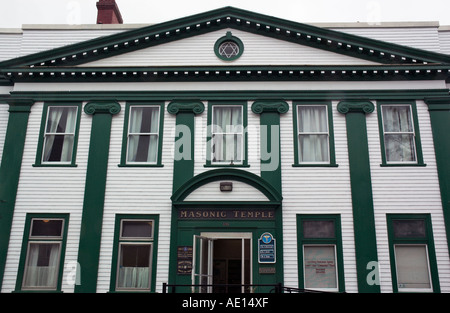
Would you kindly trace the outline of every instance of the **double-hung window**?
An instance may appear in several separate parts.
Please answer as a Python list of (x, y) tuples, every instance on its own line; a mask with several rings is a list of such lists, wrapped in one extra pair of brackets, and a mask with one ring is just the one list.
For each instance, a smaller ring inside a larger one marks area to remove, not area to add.
[(63, 248), (65, 245), (65, 235), (67, 227), (68, 215), (53, 215), (48, 217), (44, 217), (30, 214), (27, 218), (26, 231), (25, 231), (21, 263), (21, 269), (16, 288), (18, 290), (28, 290), (51, 291), (61, 290), (61, 269), (63, 261)]
[(163, 107), (159, 104), (127, 104), (126, 116), (125, 117), (126, 121), (125, 124), (121, 166), (159, 166), (161, 163), (161, 153), (162, 137), (161, 130), (163, 114)]
[(394, 292), (439, 292), (436, 263), (431, 228), (430, 215), (388, 215), (389, 238), (390, 246), (391, 268), (393, 278)]
[(210, 106), (210, 129), (211, 131), (209, 139), (210, 144), (209, 149), (209, 160), (206, 161), (208, 165), (246, 165), (245, 136), (245, 105), (221, 104)]
[(41, 138), (38, 145), (38, 152), (35, 165), (40, 166), (50, 165), (65, 166), (74, 166), (76, 152), (78, 128), (80, 117), (80, 104), (73, 104), (68, 103), (64, 104), (44, 104), (43, 121), (41, 128)]
[(294, 166), (336, 166), (335, 162), (334, 141), (331, 111), (331, 103), (321, 102), (294, 102), (294, 136), (295, 162)]
[(418, 131), (417, 114), (415, 111), (415, 103), (381, 103), (378, 105), (380, 125), (383, 165), (395, 164), (406, 165), (423, 164), (422, 155)]
[(114, 277), (111, 282), (111, 291), (152, 291), (154, 288), (154, 275), (153, 266), (155, 262), (154, 251), (157, 217), (139, 216), (140, 217), (128, 216), (120, 216), (116, 217), (117, 229), (115, 250), (114, 254), (116, 257), (113, 261), (113, 270), (115, 270)]
[(342, 248), (340, 236), (340, 220), (338, 216), (318, 216), (300, 215), (297, 220), (298, 230), (299, 278), (299, 284), (301, 288), (313, 290), (330, 291), (343, 291)]

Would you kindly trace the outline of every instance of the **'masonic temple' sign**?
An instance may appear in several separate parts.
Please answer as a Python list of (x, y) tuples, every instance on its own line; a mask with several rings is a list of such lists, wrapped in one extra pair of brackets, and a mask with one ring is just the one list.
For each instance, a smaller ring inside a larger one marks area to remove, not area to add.
[(181, 219), (200, 220), (198, 219), (221, 220), (275, 220), (275, 211), (266, 209), (263, 210), (259, 209), (180, 209), (178, 212), (178, 218)]

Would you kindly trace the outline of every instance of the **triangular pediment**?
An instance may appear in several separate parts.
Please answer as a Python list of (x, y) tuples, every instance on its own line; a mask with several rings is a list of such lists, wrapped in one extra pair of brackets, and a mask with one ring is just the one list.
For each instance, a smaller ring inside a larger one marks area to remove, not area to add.
[[(275, 72), (282, 75), (301, 75), (306, 72), (323, 77), (339, 72), (346, 74), (363, 74), (370, 73), (377, 75), (383, 71), (388, 74), (434, 73), (440, 77), (448, 72), (450, 56), (442, 54), (384, 42), (255, 13), (231, 7), (227, 7), (199, 14), (62, 47), (6, 61), (0, 63), (0, 74), (9, 79), (42, 79), (88, 77), (94, 81), (102, 77), (117, 78), (118, 71), (128, 77), (133, 76), (143, 80), (150, 73), (177, 76), (180, 72), (196, 75), (205, 75), (205, 79), (210, 79), (208, 75), (214, 71), (219, 75), (232, 73), (264, 73), (270, 76)], [(245, 50), (241, 56), (232, 62), (225, 62), (215, 55), (212, 46), (221, 36), (225, 36), (228, 32), (242, 40)]]

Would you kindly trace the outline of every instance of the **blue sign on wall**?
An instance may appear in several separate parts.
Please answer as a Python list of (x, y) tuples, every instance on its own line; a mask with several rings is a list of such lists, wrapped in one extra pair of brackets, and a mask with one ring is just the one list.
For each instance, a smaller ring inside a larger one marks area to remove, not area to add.
[(271, 233), (266, 232), (262, 234), (260, 238), (258, 240), (258, 262), (261, 263), (276, 263), (276, 241), (274, 237), (273, 237)]

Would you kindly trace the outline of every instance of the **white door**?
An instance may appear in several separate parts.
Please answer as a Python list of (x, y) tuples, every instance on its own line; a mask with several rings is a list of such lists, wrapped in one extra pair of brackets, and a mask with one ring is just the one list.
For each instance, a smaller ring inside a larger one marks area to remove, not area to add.
[[(192, 292), (207, 293), (205, 292), (211, 293), (212, 291), (213, 277), (213, 255), (214, 239), (209, 237), (194, 235), (193, 238), (193, 258), (191, 278), (192, 280)], [(202, 285), (204, 286), (197, 286)]]

